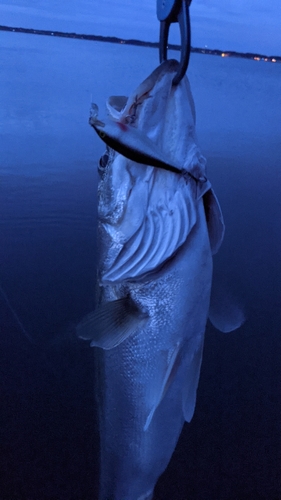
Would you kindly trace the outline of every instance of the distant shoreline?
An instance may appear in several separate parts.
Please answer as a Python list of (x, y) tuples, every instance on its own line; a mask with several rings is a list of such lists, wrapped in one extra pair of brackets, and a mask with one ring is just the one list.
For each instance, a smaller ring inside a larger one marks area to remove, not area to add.
[[(40, 35), (61, 37), (104, 42), (120, 44), (158, 48), (160, 43), (156, 42), (148, 42), (131, 39), (122, 39), (117, 37), (94, 35), (71, 33), (62, 32), (58, 31), (42, 30), (27, 28), (4, 26), (0, 25), (0, 31), (6, 31), (31, 34)], [(277, 62), (281, 63), (281, 56), (268, 56), (255, 53), (244, 53), (233, 51), (224, 51), (216, 49), (200, 48), (191, 47), (191, 52), (196, 53), (215, 55), (223, 57), (239, 57), (258, 61), (273, 62), (273, 63)], [(171, 50), (180, 50), (180, 46), (175, 44), (169, 44), (168, 47)]]

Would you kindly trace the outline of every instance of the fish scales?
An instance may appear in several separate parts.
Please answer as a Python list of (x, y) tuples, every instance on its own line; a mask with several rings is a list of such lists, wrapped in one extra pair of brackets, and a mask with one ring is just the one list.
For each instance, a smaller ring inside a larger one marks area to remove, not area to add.
[[(199, 349), (203, 340), (209, 301), (211, 273), (211, 262), (208, 258), (203, 271), (204, 278), (194, 269), (188, 287), (183, 276), (186, 271), (186, 260), (188, 256), (183, 247), (177, 256), (178, 263), (170, 262), (166, 267), (164, 277), (158, 276), (151, 284), (141, 285), (133, 290), (132, 296), (148, 309), (152, 319), (151, 324), (112, 350), (103, 351), (99, 355), (99, 362), (102, 368), (99, 384), (104, 388), (102, 399), (102, 411), (100, 424), (101, 440), (101, 470), (102, 486), (100, 498), (104, 500), (108, 498), (133, 500), (139, 498), (143, 492), (154, 487), (158, 478), (167, 466), (175, 447), (184, 422), (182, 395), (182, 384), (188, 384), (186, 369), (192, 360), (192, 354)], [(178, 342), (181, 347), (181, 358), (174, 379), (156, 410), (148, 429), (144, 431), (146, 420), (154, 403), (153, 399), (160, 391), (172, 351), (177, 347)], [(196, 279), (201, 281), (201, 290), (193, 297), (197, 304), (195, 318), (192, 301), (187, 308), (189, 294), (194, 294), (193, 288), (197, 288)], [(202, 252), (207, 253), (209, 242), (205, 241), (206, 248)], [(109, 463), (109, 457), (114, 457), (113, 461)], [(113, 490), (115, 496), (109, 497)]]
[[(195, 130), (195, 110), (187, 76), (176, 88), (171, 85), (178, 66), (177, 61), (165, 61), (128, 97), (110, 98), (106, 104), (112, 121), (100, 122), (95, 114), (89, 121), (107, 144), (115, 144), (115, 151), (108, 148), (100, 164), (99, 201), (99, 229), (100, 261), (98, 273), (98, 308), (77, 326), (77, 334), (96, 347), (97, 369), (97, 389), (99, 409), (101, 457), (100, 464), (100, 500), (152, 500), (155, 483), (168, 465), (185, 421), (190, 421), (194, 412), (202, 355), (205, 328), (208, 315), (212, 278), (212, 255), (219, 247), (223, 238), (224, 225), (217, 199), (205, 174), (205, 161), (198, 148)], [(138, 163), (140, 150), (143, 154), (146, 163)], [(165, 164), (164, 168), (152, 166), (156, 161)], [(180, 173), (167, 170), (168, 165), (174, 166)]]

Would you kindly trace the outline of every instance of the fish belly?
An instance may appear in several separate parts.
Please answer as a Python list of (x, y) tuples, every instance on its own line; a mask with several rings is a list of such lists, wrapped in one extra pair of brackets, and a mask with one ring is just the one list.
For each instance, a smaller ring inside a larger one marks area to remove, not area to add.
[[(203, 205), (200, 200), (197, 222), (184, 245), (151, 279), (143, 283), (129, 285), (131, 296), (148, 311), (150, 319), (145, 327), (116, 347), (110, 350), (96, 349), (97, 359), (97, 389), (99, 408), (101, 460), (100, 465), (100, 500), (151, 500), (156, 482), (167, 466), (174, 450), (185, 420), (183, 408), (185, 389), (189, 384), (190, 370), (195, 352), (202, 352), (204, 334), (208, 311), (212, 276), (212, 259)], [(159, 395), (169, 361), (174, 352), (178, 352), (167, 387), (157, 405), (148, 428), (144, 429), (149, 414)], [(193, 382), (196, 391), (201, 362), (201, 354), (197, 363), (197, 374)], [(105, 299), (113, 292), (109, 288), (103, 292)]]

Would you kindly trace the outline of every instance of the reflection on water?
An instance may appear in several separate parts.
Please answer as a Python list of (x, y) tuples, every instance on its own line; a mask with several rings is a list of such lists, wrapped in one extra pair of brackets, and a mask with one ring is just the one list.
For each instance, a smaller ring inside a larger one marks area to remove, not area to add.
[[(2, 458), (1, 500), (22, 499), (91, 500), (97, 498), (98, 440), (93, 392), (93, 351), (75, 339), (72, 326), (94, 306), (95, 297), (96, 249), (96, 180), (95, 161), (103, 150), (87, 124), (90, 93), (96, 92), (95, 101), (102, 105), (108, 94), (129, 92), (157, 63), (157, 54), (151, 49), (114, 46), (66, 40), (47, 39), (7, 33), (3, 37), (2, 55), (5, 69), (1, 83), (1, 130), (0, 237), (0, 282), (9, 301), (32, 340), (28, 342), (5, 299), (0, 293), (0, 383), (3, 423), (1, 427)], [(280, 65), (258, 65), (253, 62), (192, 55), (189, 72), (197, 109), (198, 132), (203, 150), (208, 159), (208, 172), (222, 206), (227, 226), (225, 242), (215, 261), (215, 276), (227, 284), (246, 308), (247, 322), (237, 333), (221, 334), (208, 325), (202, 370), (195, 416), (190, 425), (186, 425), (170, 465), (156, 489), (156, 500), (202, 500), (240, 500), (252, 498), (273, 499), (281, 498), (280, 475), (281, 436), (279, 424), (281, 406), (280, 323), (280, 157)], [(138, 67), (137, 60), (143, 60), (143, 67)]]

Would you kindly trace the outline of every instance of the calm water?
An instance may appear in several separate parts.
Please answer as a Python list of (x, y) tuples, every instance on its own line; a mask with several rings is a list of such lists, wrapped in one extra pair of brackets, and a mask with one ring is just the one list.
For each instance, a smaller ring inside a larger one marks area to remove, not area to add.
[[(93, 387), (93, 351), (73, 337), (73, 325), (94, 306), (96, 253), (96, 161), (104, 150), (87, 123), (91, 98), (102, 107), (106, 96), (113, 94), (126, 94), (136, 87), (158, 63), (157, 52), (151, 49), (1, 32), (0, 103), (1, 140), (0, 145), (0, 323), (1, 459), (0, 500), (96, 500), (98, 484), (98, 438)], [(277, 500), (281, 499), (281, 433), (280, 424), (281, 402), (281, 188), (280, 164), (281, 160), (281, 65), (192, 54), (188, 72), (196, 104), (198, 133), (203, 152), (208, 158), (209, 175), (221, 203), (227, 227), (225, 241), (215, 261), (217, 279), (225, 283), (245, 309), (247, 321), (237, 333), (221, 334), (208, 325), (196, 413), (191, 424), (185, 427), (170, 465), (157, 486), (155, 500), (245, 500), (252, 499)]]

